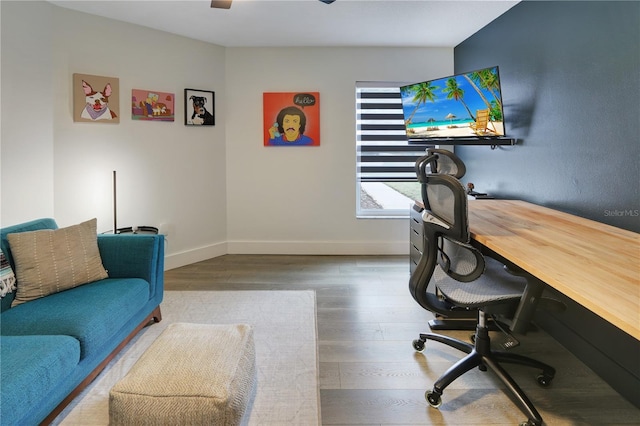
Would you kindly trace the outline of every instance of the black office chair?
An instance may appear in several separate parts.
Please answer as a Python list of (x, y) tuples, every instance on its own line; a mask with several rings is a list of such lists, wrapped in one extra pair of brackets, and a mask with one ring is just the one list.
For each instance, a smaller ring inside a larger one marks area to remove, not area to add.
[[(437, 296), (438, 290), (433, 287), (431, 296), (432, 311), (436, 316), (436, 318), (428, 322), (430, 330), (474, 330), (476, 314), (472, 311), (447, 303), (441, 303)], [(440, 149), (431, 148), (426, 151), (427, 155), (424, 156), (416, 162), (416, 173), (419, 180), (428, 173), (433, 174), (445, 174), (453, 176), (458, 179), (462, 178), (466, 172), (466, 168), (463, 162), (449, 151)], [(422, 194), (422, 198), (426, 200), (425, 185), (421, 185)]]
[[(466, 192), (459, 180), (453, 175), (426, 172), (444, 170), (438, 164), (463, 164), (454, 154), (447, 151), (429, 150), (426, 155), (416, 161), (416, 172), (422, 187), (422, 194), (425, 207), (423, 215), (424, 239), (424, 252), (410, 280), (411, 295), (424, 308), (435, 313), (449, 314), (457, 309), (477, 311), (477, 324), (472, 344), (443, 335), (428, 333), (421, 334), (413, 343), (414, 350), (422, 352), (428, 339), (446, 344), (468, 354), (447, 370), (425, 394), (428, 403), (435, 408), (441, 406), (444, 389), (461, 375), (477, 366), (483, 372), (490, 368), (506, 386), (529, 419), (521, 425), (542, 425), (541, 416), (523, 391), (499, 363), (513, 363), (542, 369), (536, 381), (542, 386), (549, 386), (555, 374), (554, 368), (542, 362), (520, 355), (492, 349), (487, 321), (490, 316), (513, 317), (527, 284), (527, 279), (507, 271), (502, 263), (490, 257), (485, 257), (475, 248), (470, 245)], [(438, 290), (433, 291), (430, 286)]]

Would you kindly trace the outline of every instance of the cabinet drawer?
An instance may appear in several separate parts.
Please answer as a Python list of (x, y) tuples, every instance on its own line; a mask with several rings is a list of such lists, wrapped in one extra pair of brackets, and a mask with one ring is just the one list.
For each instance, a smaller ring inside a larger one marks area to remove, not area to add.
[(420, 231), (412, 227), (411, 226), (410, 233), (410, 244), (415, 247), (421, 252), (422, 252), (424, 246), (423, 243), (423, 234), (421, 228)]
[(410, 258), (415, 261), (416, 265), (418, 263), (422, 255), (422, 251), (420, 250), (416, 247), (412, 245), (410, 248)]
[(413, 273), (416, 268), (416, 267), (420, 261), (422, 254), (416, 247), (412, 245), (410, 248), (410, 272)]
[(416, 269), (417, 267), (417, 261), (415, 259), (411, 258), (410, 259), (410, 274), (412, 275)]
[(422, 213), (424, 209), (420, 206), (414, 205), (410, 210), (410, 223), (412, 227), (422, 223)]

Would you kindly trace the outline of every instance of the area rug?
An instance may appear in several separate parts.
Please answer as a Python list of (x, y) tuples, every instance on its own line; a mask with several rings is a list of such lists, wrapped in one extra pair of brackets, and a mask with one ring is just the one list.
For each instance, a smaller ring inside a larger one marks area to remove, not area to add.
[(256, 354), (257, 386), (250, 414), (246, 420), (248, 425), (282, 425), (287, 424), (320, 425), (316, 315), (315, 293), (311, 291), (166, 291), (161, 306), (163, 321), (144, 328), (107, 367), (54, 421), (55, 425), (73, 426), (108, 425), (108, 405), (109, 391), (117, 381), (121, 379), (145, 350), (170, 323), (178, 322), (217, 324), (243, 323), (253, 325)]

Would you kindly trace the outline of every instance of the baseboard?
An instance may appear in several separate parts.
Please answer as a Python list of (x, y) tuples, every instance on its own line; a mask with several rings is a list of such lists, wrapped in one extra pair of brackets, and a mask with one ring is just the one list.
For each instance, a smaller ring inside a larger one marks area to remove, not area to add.
[(165, 256), (164, 271), (169, 270), (194, 263), (213, 258), (224, 255), (228, 253), (226, 241), (207, 246), (181, 252), (169, 254)]
[(342, 242), (330, 241), (227, 241), (228, 254), (272, 254), (295, 255), (408, 255), (409, 247), (407, 241), (391, 242), (368, 242), (348, 241)]
[(164, 270), (166, 271), (227, 254), (275, 254), (328, 256), (326, 255), (362, 256), (404, 256), (409, 254), (407, 241), (398, 241), (394, 243), (386, 242), (367, 242), (349, 241), (345, 242), (327, 241), (227, 241), (177, 253), (167, 254), (164, 259)]
[(361, 242), (307, 241), (232, 241), (218, 243), (207, 246), (181, 252), (165, 255), (165, 271), (227, 254), (265, 254), (294, 255), (408, 255), (408, 245), (406, 241), (392, 242)]

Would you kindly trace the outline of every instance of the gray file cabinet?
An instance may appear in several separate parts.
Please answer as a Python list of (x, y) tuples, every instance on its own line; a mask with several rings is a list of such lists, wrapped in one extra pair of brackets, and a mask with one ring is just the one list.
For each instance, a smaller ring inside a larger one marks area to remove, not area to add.
[(424, 209), (422, 204), (416, 201), (410, 209), (410, 225), (409, 229), (410, 235), (410, 272), (413, 273), (421, 257), (424, 248), (423, 237), (423, 230), (422, 213)]

